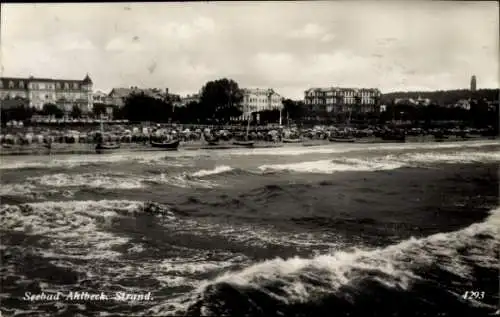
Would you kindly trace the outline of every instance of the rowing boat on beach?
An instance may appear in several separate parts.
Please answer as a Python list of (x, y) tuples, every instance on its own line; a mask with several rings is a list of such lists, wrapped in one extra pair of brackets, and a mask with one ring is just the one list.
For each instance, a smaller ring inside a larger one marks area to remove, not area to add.
[(351, 137), (332, 137), (328, 139), (330, 142), (345, 143), (353, 143), (357, 140), (355, 138)]
[(151, 141), (151, 146), (155, 148), (160, 148), (166, 150), (177, 150), (180, 144), (180, 141), (178, 140), (172, 140), (174, 141), (162, 142), (157, 142)]
[(233, 144), (234, 145), (242, 146), (247, 147), (253, 147), (254, 145), (254, 141), (234, 141)]
[(300, 139), (291, 139), (283, 138), (282, 141), (284, 143), (300, 143), (303, 141)]

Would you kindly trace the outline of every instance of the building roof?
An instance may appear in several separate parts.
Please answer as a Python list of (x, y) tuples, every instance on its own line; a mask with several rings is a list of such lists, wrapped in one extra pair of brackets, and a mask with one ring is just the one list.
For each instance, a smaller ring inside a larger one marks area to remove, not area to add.
[[(1, 77), (0, 80), (0, 88), (7, 89), (20, 89), (24, 90), (28, 89), (28, 83), (29, 83), (28, 79), (19, 78)], [(14, 87), (9, 87), (9, 82), (13, 82)]]
[(84, 83), (82, 84), (91, 84), (93, 83), (91, 79), (88, 74), (88, 72), (82, 82)]
[(130, 94), (135, 93), (144, 93), (145, 95), (153, 98), (162, 99), (166, 98), (166, 92), (156, 88), (142, 89), (135, 87), (131, 87), (133, 88), (113, 88), (109, 94), (109, 96), (117, 98), (125, 98), (129, 96)]
[(306, 90), (305, 92), (318, 91), (322, 92), (337, 91), (364, 91), (375, 92), (379, 92), (381, 91), (377, 88), (362, 88), (344, 87), (314, 87)]
[(124, 98), (128, 96), (132, 93), (132, 89), (126, 88), (114, 88), (110, 91), (109, 96), (113, 97)]
[[(61, 83), (62, 84), (67, 83), (71, 84), (75, 83), (79, 84), (79, 90), (81, 84), (90, 84), (93, 82), (85, 82), (85, 80), (60, 79), (42, 78), (31, 77), (26, 78), (12, 77), (0, 77), (0, 88), (9, 89), (28, 89), (28, 83), (33, 82)], [(14, 88), (9, 88), (9, 84), (11, 81), (14, 85)], [(72, 88), (72, 86), (69, 87)]]

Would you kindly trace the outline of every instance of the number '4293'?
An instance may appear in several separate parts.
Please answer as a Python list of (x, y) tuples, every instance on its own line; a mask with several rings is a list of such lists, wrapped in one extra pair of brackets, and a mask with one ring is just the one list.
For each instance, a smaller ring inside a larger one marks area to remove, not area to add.
[(485, 295), (485, 292), (483, 291), (466, 291), (463, 295), (462, 297), (467, 300), (470, 299), (479, 300), (484, 299)]

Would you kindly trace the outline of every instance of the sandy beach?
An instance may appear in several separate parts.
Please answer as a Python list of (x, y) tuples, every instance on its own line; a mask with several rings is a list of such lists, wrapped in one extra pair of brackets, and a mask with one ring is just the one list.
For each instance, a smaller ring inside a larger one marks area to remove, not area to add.
[[(46, 148), (43, 144), (15, 145), (0, 148), (0, 156), (17, 155), (46, 155), (69, 154), (91, 154), (95, 153), (95, 144), (91, 143), (75, 143), (71, 144), (59, 143), (53, 143), (51, 149)], [(203, 141), (194, 141), (182, 142), (178, 149), (191, 151), (198, 150), (219, 150), (245, 148), (245, 147), (232, 144), (232, 141), (222, 141), (216, 146), (211, 146)], [(308, 147), (315, 146), (322, 146), (335, 143), (328, 140), (314, 140), (305, 139), (301, 143), (288, 143), (259, 141), (255, 141), (253, 148), (276, 148), (294, 146), (300, 145)], [(120, 149), (113, 151), (113, 153), (139, 151), (164, 151), (163, 149), (153, 148), (148, 143), (121, 143)], [(431, 143), (438, 142), (431, 136), (408, 136), (405, 143), (423, 143), (427, 142)], [(375, 144), (394, 143), (394, 141), (388, 141), (375, 137), (358, 138), (354, 143), (366, 143)], [(443, 142), (459, 142), (468, 141), (461, 138), (451, 136)], [(479, 140), (498, 139), (490, 137), (482, 137), (478, 136), (467, 140)]]

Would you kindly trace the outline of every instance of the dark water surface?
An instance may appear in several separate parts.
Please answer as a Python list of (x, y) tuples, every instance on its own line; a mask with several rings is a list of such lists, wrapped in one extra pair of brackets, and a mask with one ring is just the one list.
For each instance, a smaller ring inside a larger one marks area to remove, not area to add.
[[(480, 316), (496, 312), (499, 301), (498, 264), (500, 244), (500, 224), (498, 171), (500, 143), (480, 141), (466, 143), (371, 145), (345, 144), (317, 147), (290, 147), (256, 150), (153, 152), (118, 153), (105, 155), (3, 157), (1, 167), (1, 310), (3, 316), (67, 316), (122, 315), (267, 316)], [(68, 295), (72, 290), (107, 295), (107, 300), (24, 300), (25, 292)], [(114, 299), (115, 291), (130, 294), (151, 294), (151, 300)], [(476, 298), (462, 298), (466, 291), (478, 292)]]

